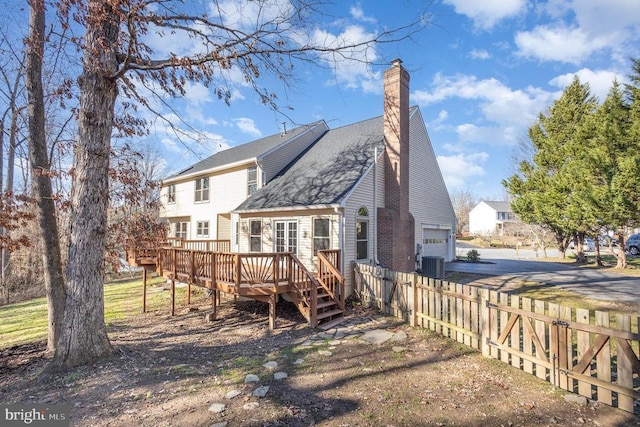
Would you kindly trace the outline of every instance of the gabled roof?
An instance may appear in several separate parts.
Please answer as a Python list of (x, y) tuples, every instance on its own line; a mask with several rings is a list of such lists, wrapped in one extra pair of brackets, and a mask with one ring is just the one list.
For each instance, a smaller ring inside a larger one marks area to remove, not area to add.
[(279, 146), (289, 142), (312, 127), (325, 123), (321, 120), (313, 123), (288, 130), (284, 135), (279, 133), (221, 151), (220, 151), (209, 157), (166, 179), (173, 180), (188, 176), (195, 175), (202, 172), (244, 161), (255, 159)]
[(374, 148), (378, 146), (378, 155), (384, 148), (383, 121), (381, 116), (374, 118), (338, 128), (328, 131), (278, 175), (265, 186), (254, 193), (235, 210), (236, 212), (312, 206), (328, 206), (340, 203), (374, 162)]
[(511, 205), (510, 207), (510, 202), (502, 201), (485, 201), (483, 202), (492, 208), (497, 212), (512, 212)]

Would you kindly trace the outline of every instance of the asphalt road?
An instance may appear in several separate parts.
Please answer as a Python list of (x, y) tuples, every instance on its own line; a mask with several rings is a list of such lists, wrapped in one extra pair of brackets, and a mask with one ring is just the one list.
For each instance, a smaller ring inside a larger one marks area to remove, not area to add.
[[(544, 261), (536, 261), (534, 250), (519, 250), (517, 255), (514, 249), (497, 249), (475, 248), (480, 254), (480, 263), (454, 262), (446, 263), (446, 272), (458, 272), (475, 273), (516, 278), (554, 285), (595, 299), (640, 303), (640, 277), (630, 276), (615, 272), (611, 272), (580, 267), (574, 264), (557, 263)], [(471, 247), (462, 242), (457, 245), (457, 253), (464, 256)], [(547, 257), (557, 257), (557, 251), (547, 251)], [(539, 257), (543, 256), (540, 250)]]

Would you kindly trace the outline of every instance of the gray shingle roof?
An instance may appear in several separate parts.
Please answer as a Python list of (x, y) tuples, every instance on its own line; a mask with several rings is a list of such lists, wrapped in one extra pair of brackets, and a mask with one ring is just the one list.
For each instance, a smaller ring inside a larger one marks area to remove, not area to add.
[(171, 179), (186, 175), (190, 175), (245, 160), (254, 159), (278, 146), (287, 142), (296, 137), (308, 129), (323, 122), (321, 120), (313, 123), (295, 128), (287, 131), (284, 137), (279, 133), (218, 152), (211, 156), (168, 178)]
[(362, 175), (373, 163), (374, 147), (378, 145), (378, 154), (384, 149), (383, 123), (381, 116), (328, 131), (269, 183), (257, 191), (238, 207), (235, 211), (243, 211), (336, 204), (342, 200), (359, 180)]
[(510, 202), (502, 201), (483, 201), (497, 212), (512, 212), (511, 205), (510, 207)]

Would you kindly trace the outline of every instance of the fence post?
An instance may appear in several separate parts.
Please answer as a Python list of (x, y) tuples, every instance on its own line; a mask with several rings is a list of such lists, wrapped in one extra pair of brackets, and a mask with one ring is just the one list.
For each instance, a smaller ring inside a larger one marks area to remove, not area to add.
[(416, 302), (417, 298), (417, 292), (418, 274), (414, 272), (413, 275), (413, 282), (409, 285), (412, 286), (411, 292), (407, 292), (407, 304), (410, 311), (410, 326), (414, 328), (417, 324), (417, 306)]
[(481, 351), (483, 356), (489, 358), (490, 356), (490, 347), (488, 343), (490, 338), (489, 323), (489, 289), (481, 289), (480, 296), (479, 306), (480, 314), (480, 343)]

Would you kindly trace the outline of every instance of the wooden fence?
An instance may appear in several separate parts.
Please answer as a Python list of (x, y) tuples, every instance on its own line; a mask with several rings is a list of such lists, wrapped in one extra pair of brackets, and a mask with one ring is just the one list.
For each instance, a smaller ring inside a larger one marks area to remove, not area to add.
[(425, 328), (478, 350), (485, 356), (497, 359), (564, 389), (632, 413), (640, 413), (640, 317), (569, 307), (472, 286), (454, 283), (407, 273), (399, 273), (367, 265), (356, 264), (354, 270), (355, 291), (364, 303), (373, 304), (385, 313), (411, 322), (412, 326)]

